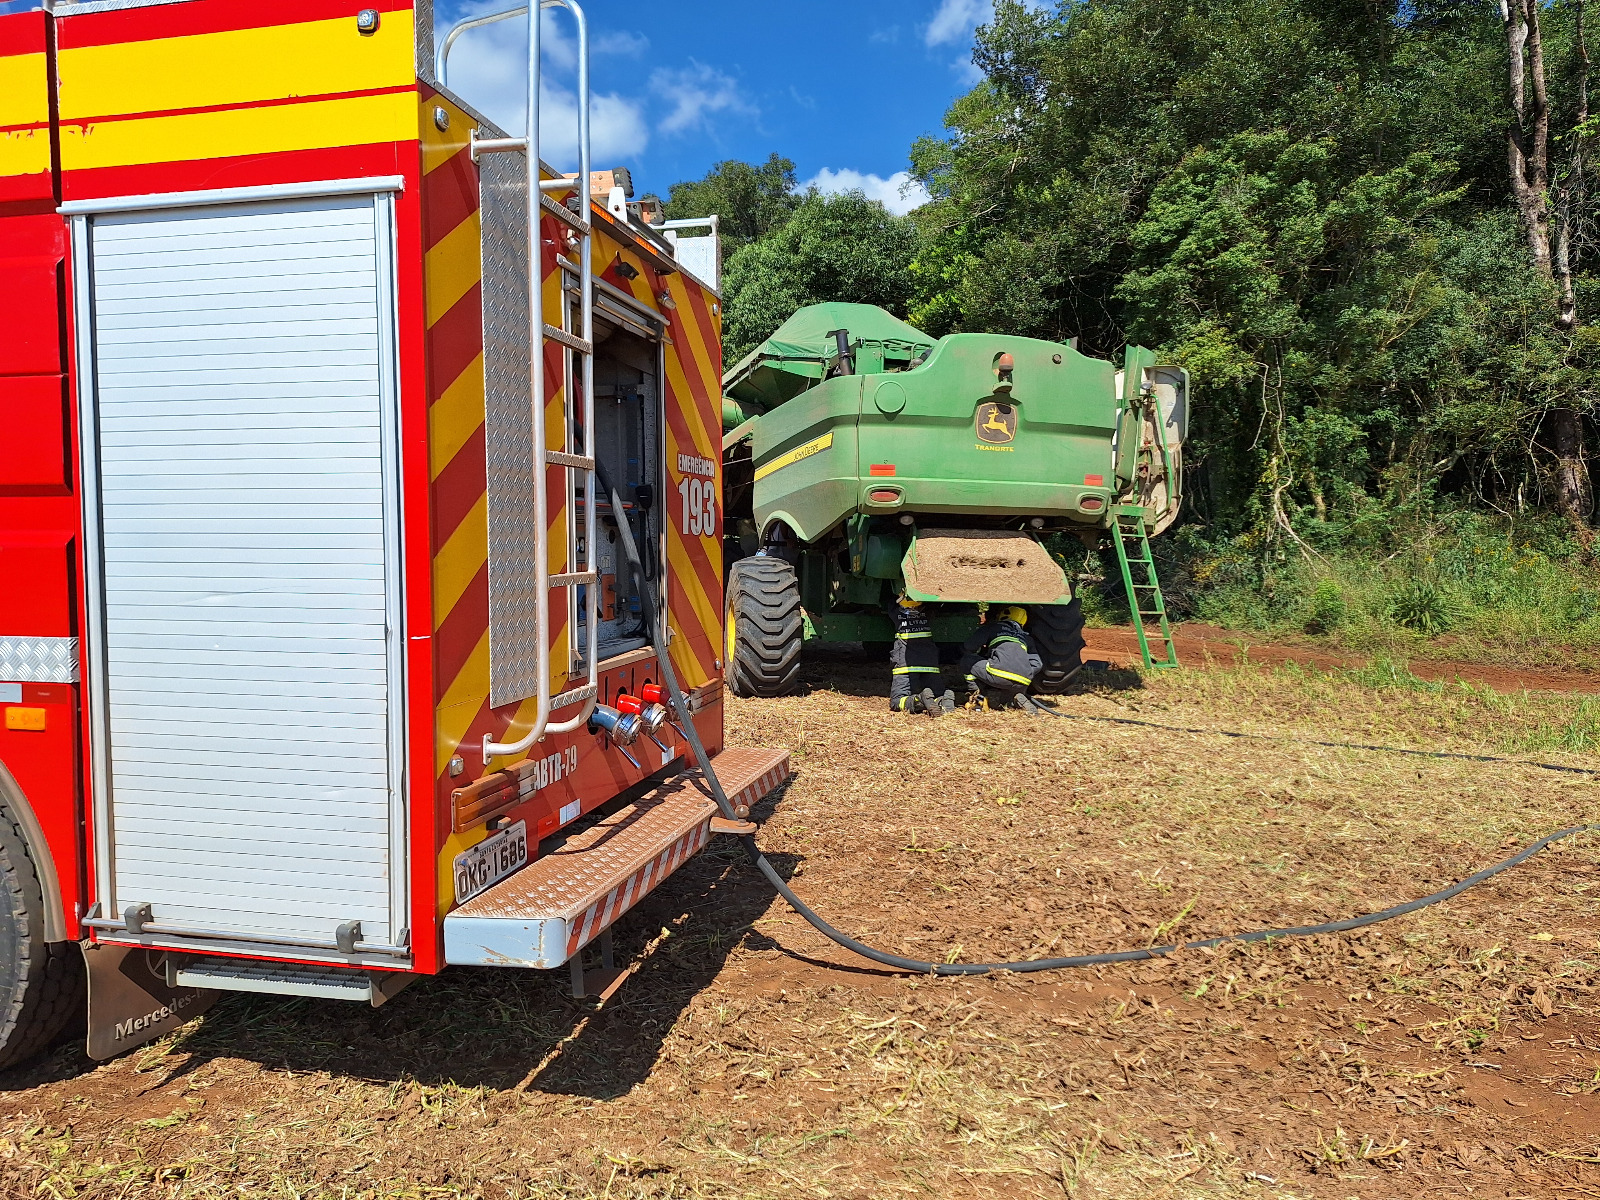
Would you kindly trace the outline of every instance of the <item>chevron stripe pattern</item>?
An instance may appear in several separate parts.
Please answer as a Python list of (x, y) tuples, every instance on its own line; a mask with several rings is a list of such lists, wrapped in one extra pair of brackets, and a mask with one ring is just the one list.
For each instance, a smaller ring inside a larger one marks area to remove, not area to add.
[[(532, 700), (496, 709), (489, 704), (489, 600), (482, 241), (477, 168), (471, 159), (469, 139), (477, 120), (426, 86), (420, 89), (423, 187), (424, 282), (426, 301), (435, 665), (435, 792), (445, 813), (452, 791), (465, 781), (449, 777), (449, 763), (458, 753), (469, 762), (485, 735), (511, 741), (529, 727), (535, 710)], [(601, 276), (661, 313), (668, 322), (664, 386), (666, 478), (661, 499), (668, 530), (668, 612), (674, 665), (687, 689), (719, 679), (722, 608), (721, 522), (701, 519), (694, 534), (682, 508), (680, 455), (720, 464), (720, 312), (716, 297), (680, 272), (659, 272), (643, 257), (597, 230), (593, 259)], [(547, 342), (544, 363), (550, 449), (561, 450), (565, 405), (562, 350)], [(566, 471), (551, 471), (550, 571), (565, 572)], [(568, 616), (565, 604), (552, 603), (550, 639), (558, 668), (568, 662)], [(468, 843), (458, 833), (440, 849), (440, 912), (450, 908), (448, 860)], [(561, 311), (560, 275), (549, 257), (544, 281), (546, 313)], [(547, 216), (542, 223), (545, 245), (562, 245), (562, 226)], [(721, 480), (696, 477), (719, 502)], [(556, 693), (567, 686), (567, 675), (557, 668), (550, 683)], [(444, 130), (435, 119), (436, 107), (449, 117)]]
[(567, 942), (566, 955), (568, 959), (604, 931), (704, 846), (708, 836), (709, 823), (703, 823), (683, 835), (644, 866), (589, 907), (573, 921)]

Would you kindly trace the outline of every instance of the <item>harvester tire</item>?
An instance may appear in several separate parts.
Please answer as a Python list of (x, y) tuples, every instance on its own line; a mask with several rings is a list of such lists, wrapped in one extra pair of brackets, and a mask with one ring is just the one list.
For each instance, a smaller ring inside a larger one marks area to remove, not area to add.
[(757, 555), (733, 563), (727, 585), (726, 635), (726, 677), (729, 688), (739, 697), (777, 697), (793, 691), (798, 675), (804, 632), (798, 577), (793, 566), (777, 556)]
[(1043, 667), (1036, 678), (1031, 690), (1036, 693), (1054, 693), (1062, 691), (1082, 668), (1084, 618), (1080, 601), (1075, 597), (1069, 604), (1030, 606), (1027, 627), (1043, 660)]
[(44, 1051), (82, 1010), (85, 997), (85, 967), (81, 947), (69, 941), (51, 943), (44, 940), (44, 901), (38, 874), (19, 827), (5, 808), (0, 806), (0, 1069), (10, 1068)]

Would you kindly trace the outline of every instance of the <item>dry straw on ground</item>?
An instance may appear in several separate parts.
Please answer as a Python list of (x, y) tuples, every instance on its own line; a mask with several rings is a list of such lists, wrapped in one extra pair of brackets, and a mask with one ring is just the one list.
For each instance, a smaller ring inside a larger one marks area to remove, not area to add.
[[(1600, 933), (1593, 896), (1600, 839), (1583, 835), (1449, 903), (1361, 934), (1261, 944), (1085, 972), (961, 979), (908, 978), (848, 958), (769, 896), (730, 845), (701, 855), (623, 925), (622, 949), (649, 952), (613, 1007), (598, 1014), (565, 998), (560, 977), (462, 969), (416, 985), (383, 1009), (238, 996), (161, 1044), (96, 1068), (71, 1047), (0, 1081), (0, 1193), (65, 1197), (591, 1197), (942, 1196), (1203, 1197), (1576, 1196), (1600, 1191)], [(1548, 830), (1597, 817), (1595, 780), (1512, 764), (1478, 764), (1001, 714), (909, 719), (886, 712), (884, 668), (826, 652), (811, 659), (805, 696), (728, 704), (732, 741), (791, 747), (800, 774), (765, 816), (761, 841), (802, 893), (849, 931), (900, 953), (954, 961), (1104, 949), (1349, 915), (1437, 889)], [(1063, 702), (1064, 711), (1270, 733), (1514, 753), (1560, 745), (1567, 699), (1372, 687), (1335, 676), (1245, 670), (1114, 676)]]

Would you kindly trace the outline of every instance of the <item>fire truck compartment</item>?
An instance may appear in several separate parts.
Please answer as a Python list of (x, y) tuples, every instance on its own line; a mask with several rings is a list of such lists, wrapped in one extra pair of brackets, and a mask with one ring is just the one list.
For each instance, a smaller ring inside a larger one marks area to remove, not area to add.
[[(621, 489), (659, 612), (661, 571), (660, 477), (662, 471), (660, 365), (661, 347), (657, 330), (648, 338), (597, 320), (595, 387), (596, 456), (606, 477)], [(601, 660), (646, 646), (649, 641), (637, 584), (626, 565), (609, 500), (601, 504), (601, 536), (593, 560), (601, 587), (599, 650)], [(580, 631), (572, 640), (578, 662), (584, 647), (585, 587), (574, 593), (573, 619)], [(575, 496), (574, 514), (581, 513), (581, 497)]]
[(405, 948), (404, 705), (391, 195), (384, 180), (287, 189), (288, 199), (252, 192), (73, 207), (83, 466), (96, 848), (101, 934), (250, 950), (292, 945), (298, 957), (395, 962)]

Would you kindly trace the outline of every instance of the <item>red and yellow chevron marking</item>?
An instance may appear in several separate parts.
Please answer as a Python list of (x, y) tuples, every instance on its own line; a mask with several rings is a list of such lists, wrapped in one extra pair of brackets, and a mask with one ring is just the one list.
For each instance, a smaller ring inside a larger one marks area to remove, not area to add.
[[(488, 541), (486, 482), (481, 243), (478, 172), (468, 144), (476, 120), (445, 99), (425, 90), (420, 99), (425, 301), (429, 400), (429, 469), (432, 482), (433, 546), (432, 578), (435, 670), (435, 793), (446, 797), (451, 785), (447, 764), (464, 744), (489, 732)], [(451, 835), (438, 854), (437, 909), (443, 915), (453, 900), (452, 857), (487, 833), (477, 829), (471, 835)], [(432, 112), (441, 106), (450, 116), (447, 130), (439, 131)]]
[[(537, 705), (530, 699), (512, 711), (491, 709), (489, 702), (488, 565), (481, 243), (477, 169), (470, 156), (469, 139), (475, 120), (440, 96), (425, 92), (421, 97), (426, 316), (428, 330), (430, 471), (433, 482), (434, 539), (433, 584), (437, 694), (435, 701), (435, 790), (443, 804), (459, 781), (448, 776), (449, 759), (460, 753), (468, 758), (487, 733), (499, 740), (513, 740), (530, 727)], [(550, 449), (561, 449), (565, 422), (564, 368), (560, 348), (552, 343), (545, 348), (546, 419)], [(551, 573), (566, 571), (567, 472), (552, 467), (549, 478), (551, 534), (548, 540)], [(565, 592), (556, 592), (551, 606), (552, 692), (565, 687), (569, 637)], [(479, 828), (446, 838), (438, 853), (439, 912), (448, 911), (454, 893), (450, 866), (455, 855), (488, 834)], [(545, 276), (544, 310), (553, 319), (562, 301), (559, 273), (552, 271)], [(432, 115), (438, 105), (450, 115), (447, 131), (439, 131)], [(555, 220), (546, 218), (542, 235), (551, 243), (560, 237)]]
[(408, 0), (378, 2), (381, 20), (375, 33), (361, 34), (352, 14), (334, 15), (330, 4), (288, 0), (265, 9), (197, 0), (185, 11), (135, 10), (109, 22), (93, 14), (61, 17), (58, 62), (61, 154), (64, 170), (108, 168), (409, 140), (416, 137), (413, 15)]

